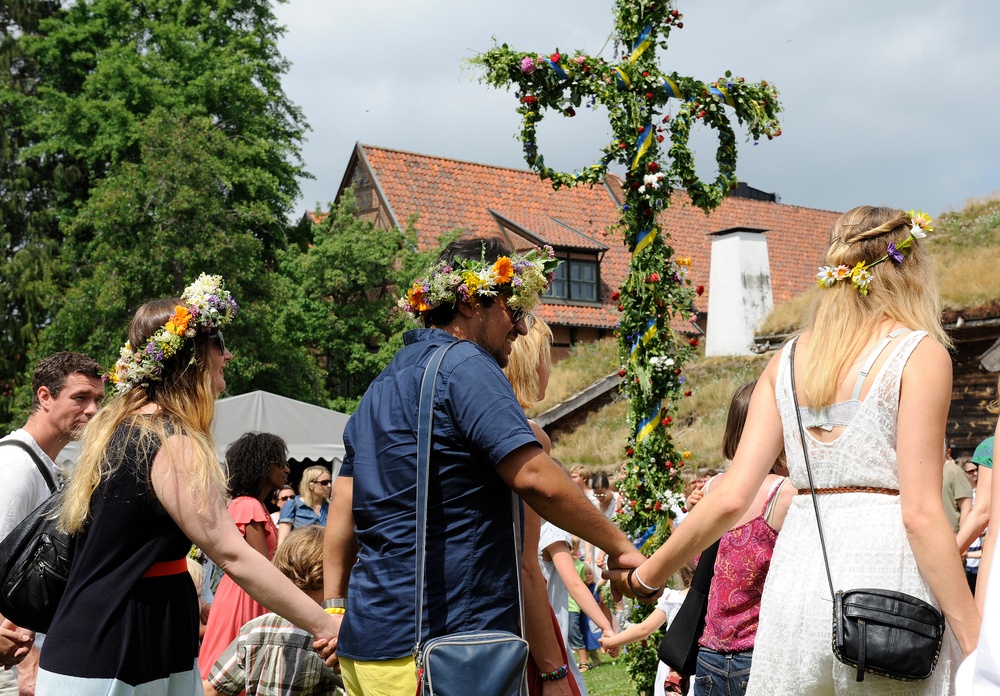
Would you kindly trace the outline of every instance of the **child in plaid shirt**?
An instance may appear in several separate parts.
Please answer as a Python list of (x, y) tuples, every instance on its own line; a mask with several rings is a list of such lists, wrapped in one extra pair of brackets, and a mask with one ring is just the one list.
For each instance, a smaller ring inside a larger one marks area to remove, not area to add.
[[(319, 656), (312, 647), (313, 636), (276, 614), (268, 613), (246, 623), (237, 636), (215, 663), (204, 685), (207, 696), (225, 695), (234, 696), (245, 691), (246, 696), (304, 696), (312, 694), (341, 694), (342, 680)], [(273, 561), (274, 565), (298, 587), (320, 604), (323, 598), (323, 527), (311, 526), (294, 530), (276, 552)]]

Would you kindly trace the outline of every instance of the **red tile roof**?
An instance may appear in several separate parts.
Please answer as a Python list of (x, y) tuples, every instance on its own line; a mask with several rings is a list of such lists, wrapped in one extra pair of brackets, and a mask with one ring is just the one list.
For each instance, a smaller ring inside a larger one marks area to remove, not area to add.
[[(433, 247), (439, 234), (457, 229), (476, 235), (508, 234), (515, 246), (522, 249), (535, 240), (558, 247), (604, 251), (600, 271), (602, 308), (546, 302), (535, 311), (550, 324), (611, 329), (617, 322), (616, 304), (609, 296), (619, 287), (627, 272), (630, 254), (621, 239), (604, 232), (617, 218), (622, 183), (612, 175), (605, 184), (555, 190), (534, 172), (460, 161), (358, 144), (354, 166), (369, 166), (381, 197), (395, 220), (403, 222), (416, 213), (419, 248)], [(695, 259), (690, 273), (694, 283), (709, 288), (711, 233), (736, 227), (764, 228), (769, 250), (774, 301), (776, 305), (806, 290), (812, 282), (827, 242), (828, 233), (838, 213), (730, 196), (709, 216), (691, 205), (686, 194), (674, 193), (672, 207), (661, 214), (659, 226), (669, 234), (678, 253)], [(696, 303), (701, 311), (708, 310), (707, 293)], [(516, 236), (520, 229), (528, 233), (528, 243)], [(352, 171), (346, 172), (344, 182), (352, 181)]]

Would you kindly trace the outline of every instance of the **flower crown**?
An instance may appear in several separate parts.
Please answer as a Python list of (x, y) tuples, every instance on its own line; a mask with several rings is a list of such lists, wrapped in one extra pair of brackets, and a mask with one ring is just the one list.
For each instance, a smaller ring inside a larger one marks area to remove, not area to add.
[(492, 297), (502, 294), (508, 297), (507, 304), (512, 310), (529, 311), (554, 278), (554, 270), (561, 262), (555, 258), (552, 247), (547, 245), (540, 249), (536, 247), (521, 257), (515, 254), (500, 257), (492, 264), (484, 259), (456, 259), (454, 267), (443, 261), (434, 266), (423, 279), (418, 279), (404, 297), (399, 301), (398, 306), (416, 318), (442, 305), (454, 305), (459, 301), (470, 301), (475, 297)]
[(885, 255), (870, 263), (859, 261), (853, 268), (843, 265), (835, 267), (827, 266), (820, 267), (817, 276), (817, 284), (823, 288), (829, 288), (834, 286), (839, 282), (850, 282), (861, 295), (867, 295), (869, 286), (872, 278), (871, 269), (890, 259), (897, 264), (902, 263), (904, 256), (910, 249), (915, 240), (926, 237), (926, 232), (933, 232), (931, 217), (923, 212), (910, 210), (908, 213), (911, 225), (910, 235), (899, 244), (889, 243)]
[(218, 275), (212, 276), (202, 273), (181, 295), (182, 305), (178, 305), (166, 324), (153, 334), (142, 349), (136, 351), (128, 341), (121, 350), (119, 359), (104, 378), (115, 384), (116, 393), (123, 394), (138, 385), (148, 386), (151, 381), (161, 381), (164, 361), (176, 355), (183, 347), (185, 340), (194, 338), (198, 331), (209, 333), (230, 324), (238, 311), (238, 307), (230, 292), (225, 289), (222, 277)]

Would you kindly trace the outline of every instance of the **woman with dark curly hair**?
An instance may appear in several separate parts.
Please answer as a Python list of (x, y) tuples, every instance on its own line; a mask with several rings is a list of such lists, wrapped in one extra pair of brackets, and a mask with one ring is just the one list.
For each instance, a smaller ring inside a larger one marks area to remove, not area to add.
[[(228, 472), (229, 513), (249, 545), (270, 560), (277, 548), (278, 532), (265, 504), (275, 490), (285, 485), (289, 471), (287, 460), (287, 446), (281, 437), (268, 433), (249, 432), (243, 435), (227, 448), (226, 461)], [(213, 602), (199, 656), (199, 666), (202, 678), (206, 678), (217, 658), (237, 635), (240, 629), (247, 621), (264, 614), (269, 610), (258, 604), (226, 574), (220, 583)]]

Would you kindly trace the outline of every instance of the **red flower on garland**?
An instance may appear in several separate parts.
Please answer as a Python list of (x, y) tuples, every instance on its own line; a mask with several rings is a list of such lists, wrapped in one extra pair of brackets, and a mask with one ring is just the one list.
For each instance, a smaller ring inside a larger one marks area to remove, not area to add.
[(657, 283), (661, 280), (659, 274), (654, 272), (649, 275), (647, 279), (647, 282), (652, 283)]
[(611, 296), (612, 301), (616, 301), (618, 300), (620, 296), (620, 292), (618, 291), (614, 291)]
[(557, 63), (561, 60), (561, 55), (557, 52), (551, 55), (551, 59), (553, 63)]
[(703, 295), (705, 289), (703, 285), (698, 285), (696, 288), (696, 294), (699, 296)]
[(697, 347), (699, 342), (697, 337), (696, 337), (689, 339), (689, 345), (693, 347)]

